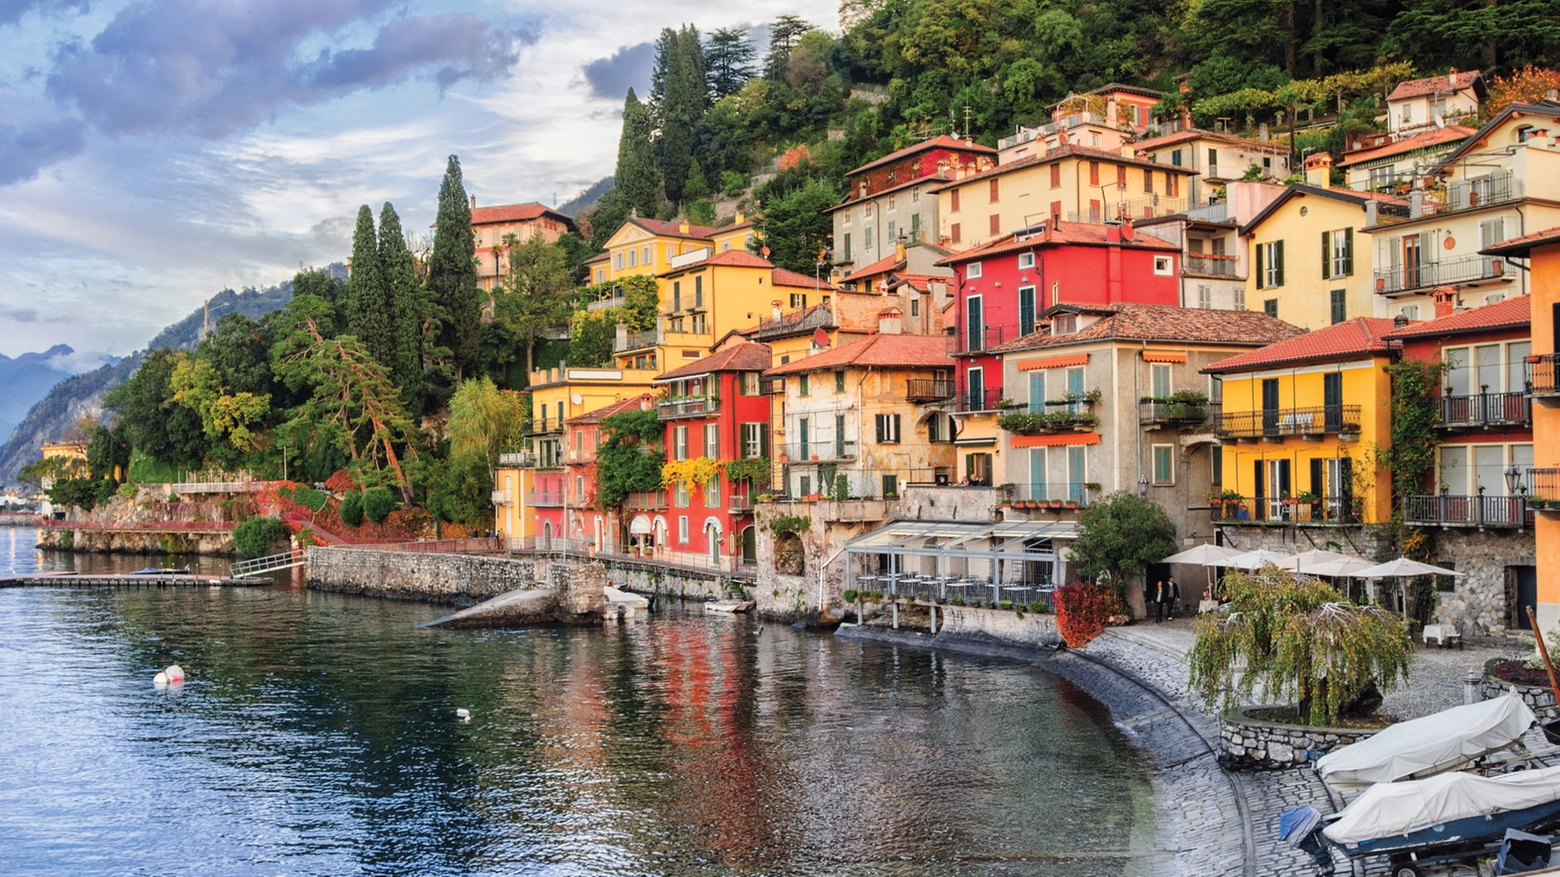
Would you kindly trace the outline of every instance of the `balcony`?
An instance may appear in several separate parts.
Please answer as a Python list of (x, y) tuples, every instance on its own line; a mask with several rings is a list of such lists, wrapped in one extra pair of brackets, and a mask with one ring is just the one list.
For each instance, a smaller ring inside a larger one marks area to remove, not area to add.
[(856, 442), (852, 440), (821, 440), (814, 442), (804, 442), (785, 445), (782, 450), (788, 457), (790, 463), (827, 462), (854, 460), (856, 455)]
[(525, 495), (525, 504), (534, 507), (559, 507), (565, 505), (566, 494), (562, 492), (534, 492)]
[(1067, 219), (1074, 222), (1099, 223), (1112, 220), (1149, 219), (1184, 212), (1187, 208), (1187, 201), (1183, 198), (1154, 194), (1150, 194), (1143, 197), (1109, 204), (1083, 212), (1069, 212)]
[(966, 413), (986, 412), (997, 411), (1002, 397), (1001, 387), (975, 391), (963, 391), (956, 393), (954, 398), (956, 411)]
[(948, 344), (947, 351), (950, 355), (980, 353), (995, 346), (1017, 339), (1020, 335), (1016, 326), (999, 326), (965, 327), (963, 331), (956, 331), (948, 336)]
[(1408, 202), (1406, 207), (1376, 204), (1376, 220), (1369, 225), (1382, 226), (1398, 224), (1458, 211), (1476, 209), (1519, 201), (1524, 197), (1523, 186), (1515, 177), (1513, 172), (1508, 170), (1470, 179), (1463, 179), (1448, 185), (1433, 183), (1423, 188), (1412, 188), (1402, 180), (1390, 186), (1391, 193), (1403, 198)]
[(615, 295), (607, 296), (591, 301), (586, 304), (586, 310), (592, 312), (624, 307), (625, 299), (619, 290)]
[(1187, 252), (1182, 254), (1182, 262), (1183, 274), (1228, 278), (1234, 278), (1238, 276), (1236, 256), (1231, 255)]
[(750, 496), (739, 494), (732, 494), (727, 501), (727, 507), (730, 513), (736, 515), (752, 513), (753, 508), (753, 504)]
[(943, 401), (953, 398), (956, 392), (955, 384), (950, 380), (942, 379), (908, 379), (907, 384), (906, 401), (913, 403), (922, 403)]
[(1440, 407), (1441, 427), (1449, 429), (1471, 429), (1529, 424), (1531, 420), (1531, 403), (1524, 392), (1508, 393), (1490, 393), (1444, 396), (1439, 399)]
[(662, 343), (663, 335), (659, 329), (637, 332), (628, 332), (614, 340), (614, 353), (620, 353), (654, 347)]
[(1526, 381), (1529, 395), (1536, 397), (1549, 397), (1560, 396), (1560, 353), (1529, 356), (1526, 361)]
[(1088, 483), (1054, 482), (1014, 484), (1003, 488), (1003, 504), (1019, 509), (1048, 510), (1060, 510), (1086, 507), (1092, 498)]
[(513, 494), (507, 490), (493, 490), (491, 496), (491, 501), (496, 506), (512, 504), (512, 498)]
[(1140, 426), (1182, 428), (1193, 428), (1211, 425), (1210, 415), (1216, 420), (1219, 406), (1210, 404), (1206, 401), (1186, 400), (1179, 400), (1173, 398), (1145, 398), (1140, 400), (1139, 407)]
[(536, 464), (536, 456), (534, 451), (523, 451), (504, 453), (499, 456), (499, 467), (504, 468), (534, 468)]
[(1260, 498), (1210, 501), (1210, 519), (1216, 523), (1239, 525), (1351, 525), (1360, 523), (1358, 510), (1352, 497), (1326, 496), (1314, 499), (1293, 498), (1281, 499)]
[(716, 414), (719, 410), (720, 399), (712, 397), (691, 397), (663, 401), (658, 404), (658, 412), (660, 420), (668, 420), (689, 417), (698, 417)]
[(1375, 270), (1373, 274), (1376, 293), (1389, 296), (1404, 294), (1448, 284), (1465, 284), (1499, 280), (1505, 276), (1505, 262), (1499, 258), (1477, 255), (1471, 255), (1459, 258), (1421, 263), (1417, 266)]
[(1038, 435), (1072, 431), (1090, 432), (1098, 427), (1101, 418), (1086, 409), (1082, 404), (1070, 404), (1051, 411), (1013, 411), (1000, 415), (997, 425), (1000, 429), (1019, 435)]
[(665, 491), (652, 491), (648, 492), (630, 492), (624, 503), (625, 509), (631, 511), (648, 511), (663, 510), (667, 508), (668, 504)]
[(523, 434), (529, 436), (538, 436), (554, 434), (559, 434), (563, 432), (563, 422), (559, 419), (550, 419), (546, 417), (542, 417), (527, 422), (522, 429)]
[(1215, 434), (1221, 438), (1280, 441), (1292, 436), (1313, 438), (1325, 435), (1358, 436), (1361, 422), (1359, 405), (1331, 405), (1309, 408), (1276, 409), (1250, 412), (1221, 413), (1215, 424)]
[(1533, 513), (1527, 507), (1527, 497), (1495, 496), (1456, 496), (1444, 495), (1405, 496), (1403, 514), (1405, 524), (1421, 525), (1520, 528), (1533, 525)]

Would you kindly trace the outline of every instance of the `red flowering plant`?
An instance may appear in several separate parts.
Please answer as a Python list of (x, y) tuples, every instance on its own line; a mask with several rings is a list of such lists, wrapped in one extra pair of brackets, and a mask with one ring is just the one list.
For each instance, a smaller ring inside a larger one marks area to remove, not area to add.
[(1055, 606), (1057, 631), (1068, 648), (1081, 648), (1102, 632), (1116, 607), (1117, 601), (1114, 594), (1108, 589), (1093, 584), (1075, 583), (1060, 587), (1054, 592), (1053, 601)]

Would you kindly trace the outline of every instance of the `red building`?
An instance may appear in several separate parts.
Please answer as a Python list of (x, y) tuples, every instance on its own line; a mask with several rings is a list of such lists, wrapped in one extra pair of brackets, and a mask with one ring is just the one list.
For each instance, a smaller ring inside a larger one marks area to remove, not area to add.
[(569, 550), (617, 552), (622, 551), (617, 516), (596, 506), (596, 452), (602, 441), (601, 420), (618, 413), (651, 408), (652, 394), (644, 393), (583, 414), (565, 421), (561, 452), (566, 474), (562, 477), (540, 474), (536, 475), (538, 496), (558, 500), (555, 506), (537, 506), (538, 532), (545, 537), (555, 533), (571, 540)]
[(993, 411), (1003, 394), (999, 358), (986, 351), (1037, 331), (1039, 315), (1054, 304), (1179, 304), (1178, 246), (1136, 231), (1130, 224), (1097, 224), (1050, 220), (938, 261), (954, 270), (954, 314), (950, 352), (960, 363), (957, 375), (958, 411)]
[[(701, 459), (723, 464), (737, 460), (768, 460), (772, 400), (760, 390), (760, 374), (771, 366), (770, 347), (732, 335), (709, 356), (659, 376), (654, 383), (667, 389), (667, 397), (659, 402), (660, 417), (666, 427), (664, 443), (668, 464), (697, 464)], [(680, 563), (731, 570), (757, 563), (752, 486), (746, 481), (734, 482), (724, 474), (724, 464), (714, 471), (704, 471), (698, 480), (668, 480), (665, 489), (670, 504), (663, 515), (640, 515), (630, 522), (630, 534), (651, 534), (668, 559)]]

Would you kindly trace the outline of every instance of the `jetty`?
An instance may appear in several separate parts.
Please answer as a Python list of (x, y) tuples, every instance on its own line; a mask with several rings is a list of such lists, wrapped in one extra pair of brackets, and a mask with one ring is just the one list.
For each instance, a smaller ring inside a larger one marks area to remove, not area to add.
[(48, 572), (0, 578), (0, 587), (46, 586), (51, 587), (79, 587), (150, 588), (238, 586), (251, 587), (271, 584), (268, 579), (255, 577), (205, 576), (179, 573), (141, 574), (104, 574), (60, 572)]

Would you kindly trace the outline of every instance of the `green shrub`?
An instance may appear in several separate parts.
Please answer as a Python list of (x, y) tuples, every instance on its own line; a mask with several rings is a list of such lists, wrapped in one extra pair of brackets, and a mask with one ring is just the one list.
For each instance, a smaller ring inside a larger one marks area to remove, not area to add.
[(998, 608), (1003, 609), (1011, 609), (1014, 604), (1012, 600), (1008, 599), (1005, 599), (998, 601)]
[(131, 498), (135, 497), (138, 492), (138, 485), (127, 482), (119, 486), (117, 493), (120, 497)]
[(343, 523), (355, 527), (361, 525), (364, 519), (364, 512), (361, 493), (357, 491), (350, 491), (345, 494), (339, 510), (339, 516)]
[(328, 495), (324, 492), (311, 487), (300, 486), (293, 492), (293, 500), (314, 512), (318, 512), (324, 509), (328, 501)]
[(735, 171), (727, 170), (722, 172), (720, 179), (722, 193), (728, 197), (739, 197), (746, 188), (747, 180), (745, 176)]
[(234, 548), (245, 557), (260, 557), (269, 555), (285, 533), (281, 520), (273, 517), (255, 516), (247, 519), (233, 529)]
[(843, 601), (847, 604), (854, 604), (860, 595), (858, 589), (847, 589), (843, 592), (842, 597)]
[(1049, 603), (1044, 600), (1037, 600), (1029, 603), (1029, 611), (1036, 614), (1049, 614), (1051, 610)]
[(364, 491), (361, 500), (363, 513), (368, 519), (377, 524), (383, 523), (386, 519), (396, 508), (398, 504), (394, 495), (388, 487), (378, 486)]

